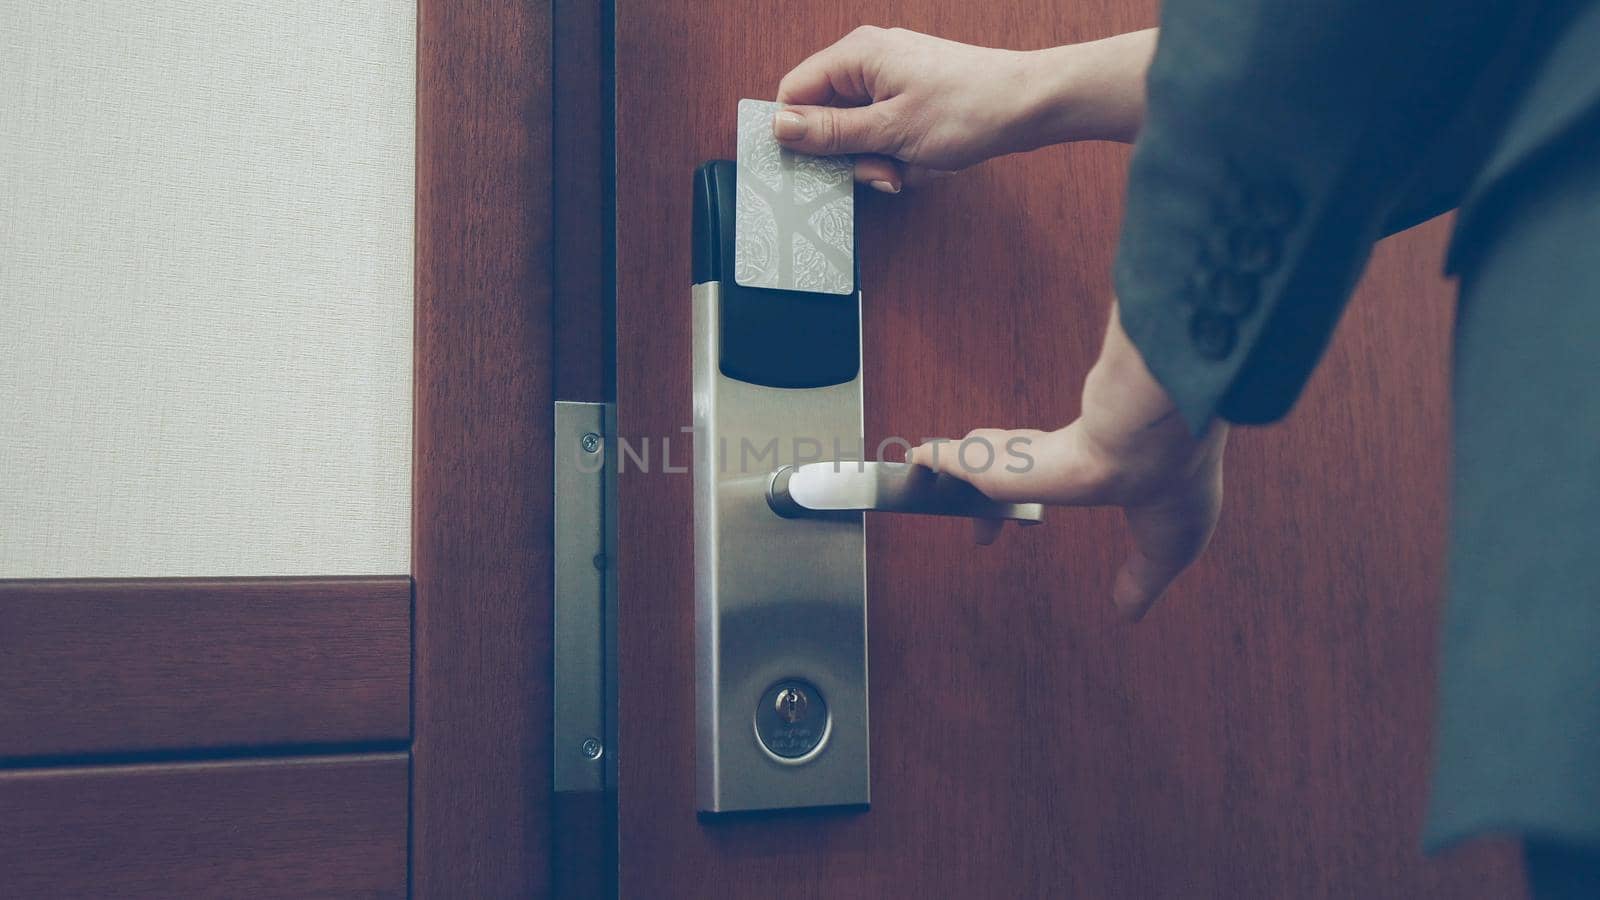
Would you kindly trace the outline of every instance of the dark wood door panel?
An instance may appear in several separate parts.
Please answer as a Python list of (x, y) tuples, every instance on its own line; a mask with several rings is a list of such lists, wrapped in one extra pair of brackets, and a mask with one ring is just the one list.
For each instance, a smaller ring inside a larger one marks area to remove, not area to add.
[(550, 875), (553, 477), (552, 266), (552, 9), (549, 3), (424, 0), (418, 6), (418, 84), (413, 573), (416, 584), (416, 641), (412, 888), (418, 898), (546, 896)]
[(0, 773), (0, 895), (43, 900), (50, 898), (211, 898), (406, 897), (407, 885), (407, 824), (408, 758), (402, 753), (255, 761), (41, 769)]
[(51, 757), (153, 753), (270, 746), (405, 743), (410, 737), (410, 579), (399, 576), (384, 578), (78, 581), (66, 580), (0, 582), (0, 763)]
[[(1479, 847), (1435, 861), (1421, 858), (1417, 839), (1426, 787), (1435, 623), (1443, 555), (1450, 288), (1437, 274), (1445, 226), (1436, 222), (1382, 248), (1323, 368), (1288, 424), (1239, 434), (1227, 465), (1231, 496), (1215, 546), (1148, 622), (1132, 627), (1113, 616), (1108, 591), (1124, 542), (1119, 515), (1103, 511), (1052, 511), (1047, 524), (976, 550), (963, 522), (874, 516), (867, 524), (874, 805), (868, 812), (699, 821), (694, 815), (694, 655), (691, 490), (688, 475), (628, 472), (620, 489), (621, 877), (624, 897), (1150, 897), (1515, 897), (1519, 873), (1508, 847)], [(887, 437), (959, 436), (974, 425), (1062, 425), (1076, 415), (1079, 386), (1104, 334), (1127, 148), (1095, 144), (1001, 160), (898, 198), (859, 192), (867, 446)], [(862, 22), (905, 26), (983, 45), (1039, 48), (1153, 25), (1154, 2), (936, 4), (925, 0), (790, 5), (719, 0), (693, 5), (617, 2), (617, 373), (620, 431), (634, 446), (674, 439), (690, 421), (689, 175), (699, 161), (732, 155), (737, 99), (770, 96), (787, 68)]]

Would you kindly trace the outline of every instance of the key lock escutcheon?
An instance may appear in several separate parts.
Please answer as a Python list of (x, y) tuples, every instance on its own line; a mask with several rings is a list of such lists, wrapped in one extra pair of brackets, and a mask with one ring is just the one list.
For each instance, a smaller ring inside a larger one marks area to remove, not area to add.
[(848, 296), (739, 286), (734, 271), (735, 163), (720, 160), (702, 165), (695, 177), (693, 286), (695, 453), (693, 468), (696, 589), (697, 794), (699, 810), (710, 813), (826, 806), (866, 806), (870, 799), (867, 687), (865, 512), (984, 518), (1034, 524), (1042, 518), (1040, 505), (995, 502), (962, 480), (904, 463), (845, 460), (817, 462), (816, 447), (863, 447), (859, 287)]

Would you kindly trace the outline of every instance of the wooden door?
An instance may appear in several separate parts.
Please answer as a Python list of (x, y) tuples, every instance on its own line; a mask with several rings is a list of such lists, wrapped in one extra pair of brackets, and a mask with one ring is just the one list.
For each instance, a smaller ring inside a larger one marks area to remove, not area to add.
[[(694, 811), (694, 657), (691, 489), (688, 475), (625, 473), (620, 490), (620, 880), (624, 897), (1505, 897), (1520, 891), (1513, 850), (1485, 844), (1430, 861), (1417, 848), (1426, 784), (1446, 493), (1447, 371), (1453, 288), (1437, 275), (1448, 224), (1437, 221), (1384, 244), (1309, 391), (1286, 424), (1238, 433), (1228, 460), (1227, 509), (1211, 551), (1144, 624), (1118, 621), (1107, 595), (1124, 542), (1117, 512), (1056, 510), (1045, 525), (979, 550), (961, 522), (869, 516), (867, 545), (873, 803), (869, 811), (698, 820)], [(1088, 144), (1004, 159), (898, 198), (859, 193), (867, 447), (887, 436), (959, 436), (972, 426), (1056, 426), (1070, 420), (1105, 323), (1127, 148)], [(788, 67), (860, 24), (898, 25), (972, 43), (1025, 49), (1096, 38), (1154, 24), (1155, 3), (889, 0), (795, 4), (719, 0), (688, 4), (616, 0), (616, 125), (617, 395), (622, 438), (657, 445), (691, 422), (689, 180), (699, 161), (733, 155), (737, 99), (771, 96)]]
[[(225, 311), (200, 323), (178, 316), (117, 399), (206, 393), (216, 372), (162, 379), (175, 355), (229, 338), (203, 330), (206, 321), (285, 317), (322, 302), (305, 332), (273, 347), (240, 342), (239, 355), (262, 374), (200, 415), (171, 402), (163, 411), (203, 438), (270, 412), (297, 426), (315, 411), (338, 410), (350, 386), (387, 375), (400, 392), (383, 410), (395, 464), (383, 472), (390, 506), (373, 502), (368, 481), (342, 494), (349, 533), (377, 527), (356, 514), (379, 509), (399, 549), (370, 571), (321, 572), (305, 557), (273, 561), (302, 575), (227, 569), (230, 551), (299, 537), (307, 558), (324, 559), (329, 510), (299, 508), (284, 530), (225, 528), (290, 495), (307, 474), (284, 459), (325, 465), (372, 453), (376, 428), (365, 418), (331, 416), (272, 447), (227, 445), (241, 465), (270, 472), (196, 539), (210, 575), (151, 567), (138, 578), (78, 578), (80, 560), (63, 553), (68, 577), (15, 577), (26, 512), (0, 502), (0, 898), (548, 897), (551, 891), (551, 438), (555, 385), (552, 250), (552, 6), (428, 0), (328, 10), (313, 2), (247, 10), (248, 4), (160, 3), (121, 22), (103, 10), (26, 13), (14, 48), (25, 62), (19, 91), (0, 107), (0, 121), (43, 125), (6, 131), (7, 163), (19, 161), (19, 192), (0, 198), (0, 263), (38, 265), (49, 289), (74, 269), (71, 242), (27, 244), (49, 223), (10, 221), (25, 199), (66, 183), (51, 168), (53, 155), (82, 154), (98, 166), (82, 188), (84, 246), (144, 188), (184, 214), (153, 221), (124, 252), (129, 264), (87, 287), (118, 328), (143, 322), (164, 303), (114, 305), (124, 292), (166, 276), (197, 244), (217, 254), (182, 274)], [(333, 377), (298, 396), (282, 388), (286, 351), (341, 350), (327, 332), (393, 330), (397, 370), (323, 366)], [(53, 459), (31, 469), (12, 453), (51, 423), (10, 414), (16, 391), (85, 373), (43, 364), (4, 384), (0, 479), (49, 478)], [(167, 515), (142, 522), (157, 536), (192, 531), (213, 459), (181, 491), (146, 487), (161, 458), (111, 456)], [(76, 524), (142, 562), (126, 523), (96, 521), (108, 498), (90, 489), (60, 500), (87, 511)], [(57, 431), (117, 448), (127, 436), (94, 427), (79, 403), (49, 409)], [(375, 315), (361, 275), (390, 268), (393, 305)], [(283, 233), (332, 236), (297, 256), (251, 242)], [(163, 420), (161, 451), (189, 453), (194, 435)], [(362, 129), (382, 129), (389, 140), (366, 157), (349, 150)], [(263, 279), (221, 279), (252, 253), (265, 261)], [(382, 222), (360, 212), (382, 190), (394, 192)], [(66, 106), (30, 119), (29, 102), (61, 95)], [(29, 296), (0, 281), (0, 311)], [(247, 306), (263, 292), (284, 303), (264, 312)], [(78, 353), (77, 334), (56, 328), (61, 347)], [(24, 356), (5, 331), (0, 353)], [(61, 309), (25, 307), (44, 322)], [(45, 126), (53, 113), (72, 140)], [(150, 135), (176, 123), (170, 142)], [(292, 202), (258, 210), (258, 198)]]

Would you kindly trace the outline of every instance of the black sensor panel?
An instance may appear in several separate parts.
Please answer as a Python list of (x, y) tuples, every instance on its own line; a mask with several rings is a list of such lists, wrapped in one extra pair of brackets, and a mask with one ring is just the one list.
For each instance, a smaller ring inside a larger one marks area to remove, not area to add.
[(839, 295), (738, 286), (733, 275), (736, 166), (731, 160), (706, 162), (695, 173), (693, 283), (719, 282), (722, 308), (719, 368), (725, 376), (758, 385), (782, 388), (816, 388), (854, 380), (860, 368), (860, 312), (859, 265), (855, 274), (858, 289), (849, 295)]

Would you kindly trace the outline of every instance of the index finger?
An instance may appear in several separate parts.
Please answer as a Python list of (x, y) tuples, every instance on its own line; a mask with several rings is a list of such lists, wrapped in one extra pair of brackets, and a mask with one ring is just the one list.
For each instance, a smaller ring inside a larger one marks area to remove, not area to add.
[(869, 103), (874, 99), (866, 83), (865, 69), (869, 50), (868, 27), (857, 29), (826, 48), (813, 54), (790, 71), (779, 83), (776, 101), (785, 105), (826, 105), (838, 103), (853, 105)]

